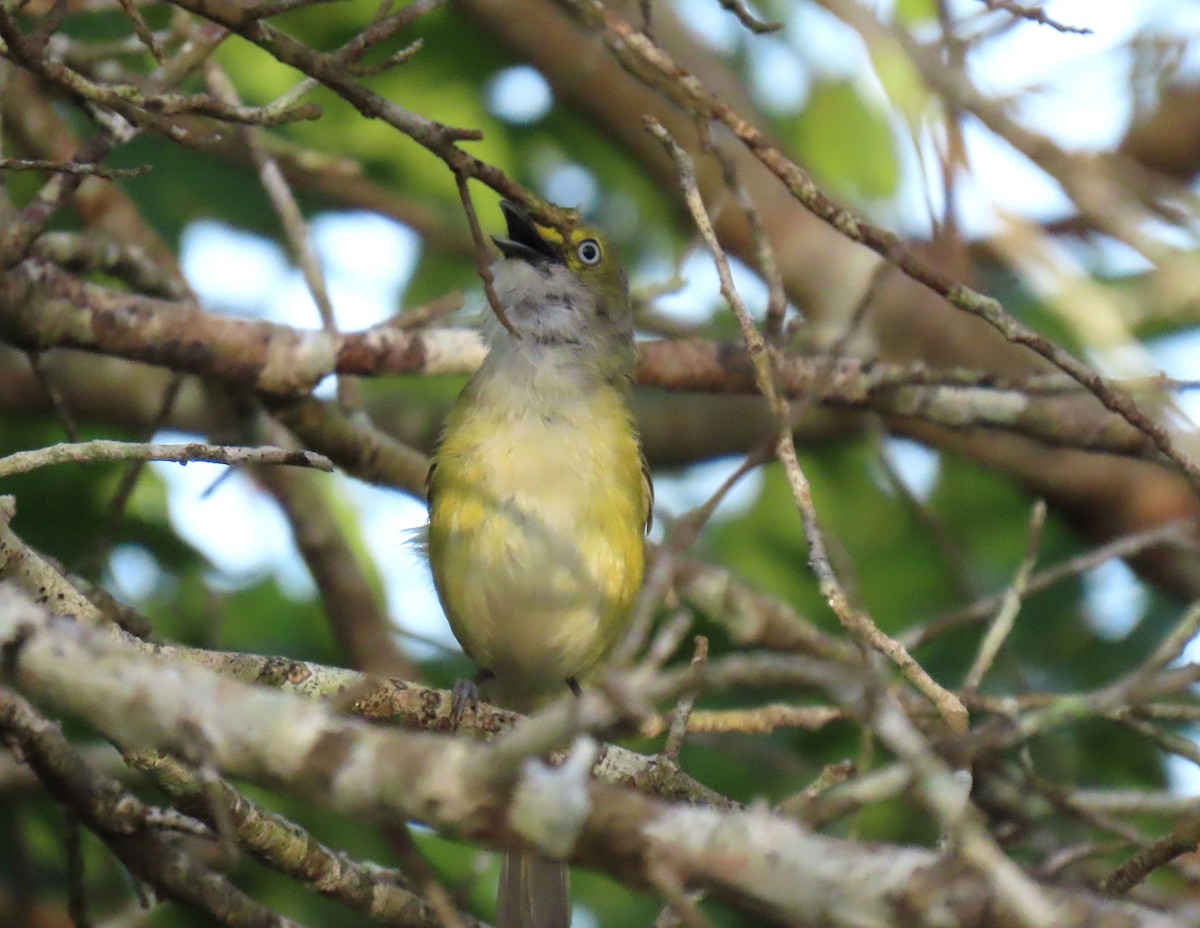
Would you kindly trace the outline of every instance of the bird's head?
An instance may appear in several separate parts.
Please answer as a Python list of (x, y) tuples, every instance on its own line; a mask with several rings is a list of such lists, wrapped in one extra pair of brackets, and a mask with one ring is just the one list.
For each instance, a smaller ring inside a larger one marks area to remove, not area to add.
[[(623, 372), (633, 363), (632, 311), (627, 280), (614, 245), (602, 231), (578, 221), (562, 229), (538, 224), (515, 202), (500, 202), (507, 224), (507, 236), (493, 238), (504, 257), (493, 266), (496, 292), (521, 340), (535, 346), (574, 348), (584, 363), (593, 359), (602, 366)], [(490, 336), (493, 346), (511, 335), (494, 325)]]

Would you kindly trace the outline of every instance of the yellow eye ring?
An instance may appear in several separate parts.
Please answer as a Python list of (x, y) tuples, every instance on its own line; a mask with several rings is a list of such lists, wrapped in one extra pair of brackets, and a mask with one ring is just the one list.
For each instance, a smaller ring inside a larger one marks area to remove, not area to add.
[(598, 241), (589, 238), (581, 242), (576, 249), (576, 253), (581, 263), (587, 266), (594, 266), (600, 263), (602, 259), (602, 250)]

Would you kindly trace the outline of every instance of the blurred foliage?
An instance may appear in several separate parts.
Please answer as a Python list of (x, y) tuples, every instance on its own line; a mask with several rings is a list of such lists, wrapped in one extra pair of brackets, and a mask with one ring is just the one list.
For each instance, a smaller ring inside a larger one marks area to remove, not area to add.
[(795, 119), (792, 148), (804, 152), (803, 162), (818, 182), (842, 197), (857, 200), (883, 199), (896, 194), (899, 180), (896, 146), (886, 113), (865, 99), (860, 89), (850, 82), (842, 80), (820, 80), (811, 88), (807, 106)]
[[(1026, 553), (1031, 500), (1009, 481), (962, 460), (943, 456), (923, 513), (891, 485), (879, 466), (880, 444), (867, 440), (802, 453), (834, 557), (856, 599), (889, 632), (898, 633), (961, 604), (960, 585), (982, 595), (1003, 589)], [(154, 559), (160, 577), (137, 604), (162, 638), (200, 646), (293, 656), (328, 663), (342, 662), (316, 599), (298, 602), (271, 576), (224, 578), (172, 528), (164, 485), (151, 469), (143, 475), (133, 500), (111, 534), (108, 515), (122, 467), (61, 467), (11, 479), (0, 488), (20, 501), (15, 530), (37, 547), (93, 580), (109, 579), (98, 543), (136, 546)], [(507, 124), (490, 110), (486, 88), (509, 62), (486, 36), (448, 7), (422, 19), (396, 42), (424, 38), (425, 48), (408, 63), (374, 80), (373, 88), (410, 109), (448, 124), (482, 128), (486, 136), (469, 150), (532, 188), (545, 191), (549, 175), (566, 164), (589, 171), (598, 198), (585, 205), (612, 225), (632, 265), (649, 241), (675, 256), (691, 241), (671, 205), (627, 153), (561, 104), (530, 125)], [(1152, 596), (1145, 614), (1124, 640), (1110, 640), (1096, 632), (1080, 582), (1066, 582), (1027, 600), (992, 677), (1006, 692), (1034, 687), (1063, 693), (1101, 685), (1152, 647), (1174, 616), (1175, 605)], [(778, 138), (830, 190), (856, 201), (886, 200), (896, 196), (901, 178), (899, 145), (886, 112), (853, 81), (817, 76), (802, 107), (773, 121)], [(154, 164), (151, 174), (120, 182), (148, 222), (174, 247), (188, 224), (203, 217), (279, 239), (278, 223), (252, 169), (144, 134), (114, 157), (114, 165)], [(697, 779), (741, 801), (781, 800), (803, 789), (829, 764), (849, 758), (872, 762), (856, 726), (837, 723), (817, 733), (780, 732), (768, 737), (696, 737), (684, 745), (682, 764)], [(772, 465), (756, 501), (743, 513), (716, 521), (698, 550), (827, 628), (837, 628), (809, 570), (803, 530), (783, 474)], [(316, 91), (324, 117), (278, 129), (280, 137), (320, 153), (355, 159), (371, 180), (462, 225), (452, 177), (440, 161), (381, 122), (367, 120), (330, 92)], [(14, 924), (23, 901), (63, 901), (62, 818), (53, 803), (40, 799), (0, 806), (0, 923)], [(1106, 723), (1057, 730), (1034, 744), (1033, 759), (1046, 778), (1105, 787), (1159, 785), (1165, 776), (1149, 745)], [(236, 865), (236, 881), (265, 903), (313, 927), (366, 925), (367, 921), (244, 859)], [(421, 832), (417, 840), (435, 868), (481, 916), (489, 917), (497, 866), (476, 849)], [(354, 857), (391, 862), (392, 844), (379, 831), (249, 787), (248, 793)], [(315, 47), (329, 50), (350, 37), (375, 13), (375, 0), (353, 0), (289, 14), (279, 25)], [(224, 44), (218, 57), (249, 102), (268, 102), (292, 87), (297, 75), (235, 37)], [(937, 838), (924, 812), (892, 801), (835, 826), (832, 831), (874, 839), (930, 843)], [(577, 900), (605, 926), (648, 924), (658, 907), (649, 898), (632, 898), (602, 876), (580, 873), (575, 880)], [(402, 300), (409, 306), (477, 281), (471, 261), (426, 249)], [(84, 839), (89, 890), (97, 913), (132, 905), (121, 870), (91, 836)], [(957, 685), (979, 644), (979, 627), (948, 633), (917, 655), (937, 679)], [(1060, 319), (1011, 279), (997, 275), (984, 283), (1010, 310), (1067, 347), (1078, 348)], [(445, 405), (461, 380), (384, 380), (364, 385), (367, 392), (402, 394), (396, 417), (424, 404)], [(4, 421), (0, 454), (61, 441), (61, 427), (48, 417)], [(71, 34), (86, 41), (128, 35), (128, 21), (116, 11), (67, 18)], [(1039, 561), (1050, 564), (1081, 550), (1081, 540), (1052, 515), (1044, 533)], [(428, 679), (445, 685), (466, 671), (465, 662), (438, 658), (424, 665)], [(201, 926), (205, 920), (166, 905), (147, 920), (152, 926)], [(714, 659), (735, 648), (712, 617), (698, 616), (697, 630), (709, 636)], [(896, 13), (910, 23), (925, 23), (936, 15), (931, 0), (900, 0)], [(934, 518), (969, 570), (959, 578), (929, 529)], [(484, 227), (499, 229), (494, 194), (474, 186)], [(768, 694), (715, 696), (701, 706), (749, 705)], [(84, 437), (138, 438), (90, 428)], [(37, 187), (21, 177), (16, 190), (31, 196)], [(730, 335), (733, 321), (724, 315), (715, 324)], [(718, 924), (751, 924), (724, 913)], [(639, 750), (656, 751), (658, 743), (633, 743)]]

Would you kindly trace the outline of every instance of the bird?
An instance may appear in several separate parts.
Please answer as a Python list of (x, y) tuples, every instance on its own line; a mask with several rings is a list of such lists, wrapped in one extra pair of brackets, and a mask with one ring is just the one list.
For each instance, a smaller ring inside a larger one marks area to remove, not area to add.
[[(645, 537), (651, 523), (653, 488), (629, 402), (635, 357), (632, 307), (627, 279), (615, 246), (601, 231), (583, 223), (575, 212), (562, 228), (539, 224), (516, 202), (500, 202), (508, 235), (492, 238), (502, 255), (491, 267), (494, 290), (508, 320), (490, 314), (483, 327), (488, 354), (451, 409), (429, 472), (427, 551), (438, 596), (454, 635), (480, 672), (476, 677), (494, 702), (517, 711), (532, 711), (570, 689), (575, 692), (600, 665), (627, 626), (644, 575)], [(499, 928), (569, 928), (571, 916), (567, 865), (528, 853), (508, 853), (502, 864), (496, 922)]]

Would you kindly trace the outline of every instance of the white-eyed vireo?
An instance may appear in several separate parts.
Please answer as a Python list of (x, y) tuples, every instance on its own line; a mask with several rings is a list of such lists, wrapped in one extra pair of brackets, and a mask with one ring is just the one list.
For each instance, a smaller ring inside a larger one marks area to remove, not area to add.
[[(487, 358), (455, 402), (430, 473), (428, 552), (439, 597), (458, 641), (477, 665), (493, 700), (526, 712), (588, 676), (623, 632), (644, 573), (644, 535), (651, 514), (652, 490), (628, 403), (634, 355), (632, 312), (627, 281), (613, 245), (599, 230), (576, 224), (566, 232), (534, 223), (519, 206), (502, 202), (509, 236), (494, 239), (504, 257), (492, 267), (495, 291), (518, 338), (492, 317), (486, 325)], [(560, 863), (525, 855), (505, 857), (496, 922), (500, 928), (565, 928), (571, 920), (566, 868)]]

